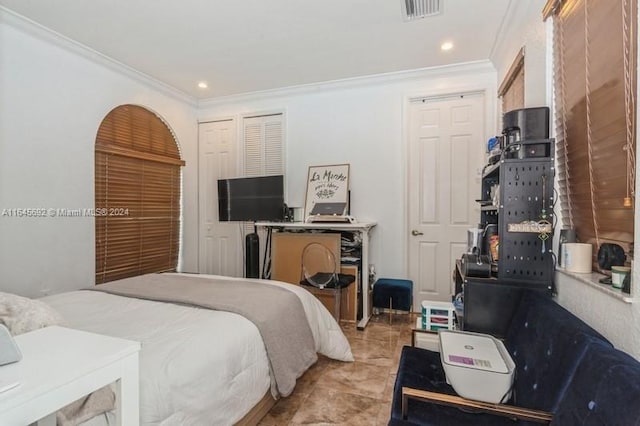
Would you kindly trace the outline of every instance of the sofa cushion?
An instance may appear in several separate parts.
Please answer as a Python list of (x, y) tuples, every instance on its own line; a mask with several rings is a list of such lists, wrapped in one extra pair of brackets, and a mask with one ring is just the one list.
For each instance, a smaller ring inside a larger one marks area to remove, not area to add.
[(570, 379), (590, 342), (594, 340), (608, 341), (601, 335), (565, 309), (547, 297), (531, 292), (525, 292), (518, 309), (512, 320), (507, 333), (505, 344), (516, 365), (516, 375), (511, 404), (523, 407), (553, 412), (557, 409), (559, 401), (567, 387)]
[(555, 426), (575, 426), (616, 425), (623, 426), (640, 425), (640, 363), (628, 355), (601, 342), (593, 342), (589, 346), (567, 389), (551, 423)]

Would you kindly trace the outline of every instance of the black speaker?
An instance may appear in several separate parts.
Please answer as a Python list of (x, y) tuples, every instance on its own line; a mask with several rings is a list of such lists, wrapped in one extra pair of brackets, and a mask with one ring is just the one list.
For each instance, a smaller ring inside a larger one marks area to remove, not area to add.
[(257, 233), (251, 233), (246, 235), (245, 244), (245, 278), (259, 278), (259, 238)]
[(623, 266), (626, 260), (626, 256), (622, 247), (616, 244), (608, 243), (602, 243), (599, 248), (598, 253), (598, 265), (604, 270), (611, 270), (611, 266)]
[(480, 277), (487, 278), (491, 276), (491, 262), (488, 255), (463, 254), (461, 260), (461, 272), (464, 277)]
[(549, 136), (549, 114), (550, 112), (548, 107), (539, 107), (535, 108), (527, 108), (514, 110), (504, 113), (503, 118), (503, 133), (506, 137), (506, 141), (507, 145), (514, 142), (539, 139), (547, 139)]

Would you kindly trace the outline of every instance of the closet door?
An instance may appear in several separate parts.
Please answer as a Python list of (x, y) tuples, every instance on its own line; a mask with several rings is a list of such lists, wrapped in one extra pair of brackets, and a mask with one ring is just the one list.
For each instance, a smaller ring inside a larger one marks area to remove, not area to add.
[(276, 114), (247, 117), (243, 118), (244, 138), (244, 176), (248, 177), (284, 174), (285, 169), (284, 162), (283, 114)]
[(199, 128), (199, 240), (199, 273), (243, 277), (243, 272), (241, 226), (236, 222), (218, 222), (218, 204), (217, 179), (237, 177), (241, 175), (238, 158), (236, 120), (219, 121), (200, 123)]
[[(284, 122), (282, 113), (243, 117), (243, 137), (244, 153), (243, 158), (244, 176), (249, 177), (273, 175), (285, 175), (284, 136)], [(263, 229), (259, 232), (260, 244), (260, 276), (263, 277), (264, 256), (266, 244), (266, 233)], [(254, 232), (254, 222), (245, 222), (243, 229), (244, 235)], [(285, 195), (286, 193), (286, 178), (285, 180)]]

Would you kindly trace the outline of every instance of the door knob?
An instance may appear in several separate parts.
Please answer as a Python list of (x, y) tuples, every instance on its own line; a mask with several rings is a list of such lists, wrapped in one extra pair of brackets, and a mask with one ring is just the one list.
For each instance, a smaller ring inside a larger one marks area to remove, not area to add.
[(423, 233), (416, 230), (412, 230), (411, 233), (414, 236), (424, 235)]

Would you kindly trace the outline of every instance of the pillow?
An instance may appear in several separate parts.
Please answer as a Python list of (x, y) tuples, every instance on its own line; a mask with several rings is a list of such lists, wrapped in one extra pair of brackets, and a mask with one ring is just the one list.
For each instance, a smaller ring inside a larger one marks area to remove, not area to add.
[(5, 325), (14, 336), (38, 329), (53, 325), (58, 325), (63, 323), (63, 319), (60, 314), (44, 302), (20, 296), (13, 294), (0, 292), (0, 323)]

